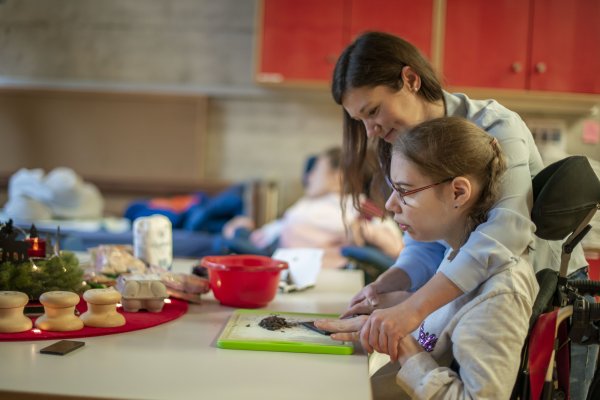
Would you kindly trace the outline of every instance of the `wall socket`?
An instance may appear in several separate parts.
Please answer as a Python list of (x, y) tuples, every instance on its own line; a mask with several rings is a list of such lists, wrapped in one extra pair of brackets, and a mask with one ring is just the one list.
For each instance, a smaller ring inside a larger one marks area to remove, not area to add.
[(545, 155), (554, 154), (566, 154), (566, 132), (567, 134), (566, 123), (564, 120), (556, 119), (528, 119), (524, 121), (532, 133), (535, 142), (543, 159), (546, 159)]

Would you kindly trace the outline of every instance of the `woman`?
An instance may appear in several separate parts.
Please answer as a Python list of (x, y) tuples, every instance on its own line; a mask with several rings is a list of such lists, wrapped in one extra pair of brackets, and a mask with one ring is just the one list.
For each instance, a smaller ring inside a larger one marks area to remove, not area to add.
[[(400, 38), (385, 33), (367, 32), (345, 49), (336, 63), (332, 86), (333, 97), (344, 109), (344, 185), (351, 193), (359, 194), (363, 186), (360, 171), (368, 147), (373, 142), (383, 156), (389, 155), (390, 143), (414, 126), (424, 121), (445, 116), (457, 116), (471, 121), (497, 139), (507, 158), (506, 178), (501, 185), (499, 199), (490, 211), (487, 221), (476, 228), (452, 262), (442, 263), (445, 248), (437, 243), (426, 243), (414, 240), (409, 233), (404, 238), (405, 246), (394, 266), (356, 295), (344, 316), (360, 313), (369, 313), (380, 307), (382, 294), (399, 290), (416, 291), (410, 296), (404, 292), (405, 301), (396, 307), (373, 314), (361, 329), (361, 337), (367, 351), (375, 350), (388, 354), (395, 361), (399, 340), (418, 327), (427, 315), (461, 295), (474, 289), (515, 254), (522, 254), (528, 249), (532, 250), (532, 264), (538, 269), (560, 265), (560, 242), (533, 241), (535, 227), (530, 218), (531, 196), (531, 178), (544, 167), (530, 132), (519, 116), (492, 100), (478, 101), (470, 99), (463, 94), (451, 94), (444, 91), (431, 66), (411, 44)], [(579, 245), (571, 259), (568, 272), (573, 273), (587, 265)], [(354, 195), (355, 206), (359, 198)]]
[[(482, 284), (428, 316), (412, 336), (407, 336), (399, 341), (397, 358), (403, 368), (394, 371), (384, 385), (374, 385), (373, 390), (376, 397), (396, 395), (400, 388), (393, 384), (394, 379), (410, 397), (423, 399), (474, 398), (509, 398), (518, 372), (521, 349), (527, 334), (531, 309), (538, 287), (532, 268), (520, 254), (513, 254), (508, 260), (488, 273)], [(419, 124), (394, 142), (388, 176), (393, 189), (385, 208), (394, 213), (394, 219), (415, 240), (440, 243), (446, 250), (440, 268), (452, 263), (460, 254), (476, 228), (486, 221), (490, 210), (497, 199), (506, 165), (497, 140), (475, 125), (461, 118), (450, 117), (436, 119)], [(334, 331), (357, 331), (367, 320), (366, 315), (345, 320), (316, 322), (318, 327)], [(335, 333), (332, 337), (338, 340), (351, 340), (357, 337), (351, 333)], [(383, 295), (390, 305), (394, 303), (394, 291)], [(460, 374), (451, 368), (452, 360), (460, 367)]]

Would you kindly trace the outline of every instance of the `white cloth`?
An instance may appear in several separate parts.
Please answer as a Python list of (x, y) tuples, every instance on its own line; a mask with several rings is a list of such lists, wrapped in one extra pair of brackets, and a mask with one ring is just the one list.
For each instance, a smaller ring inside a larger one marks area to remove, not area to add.
[(27, 222), (32, 221), (47, 220), (52, 218), (52, 211), (48, 206), (41, 202), (30, 198), (26, 196), (22, 196), (20, 197), (10, 197), (4, 206), (3, 213), (6, 217), (12, 219), (16, 222), (26, 221)]
[(100, 218), (103, 212), (103, 200), (99, 191), (94, 185), (84, 182), (71, 168), (59, 167), (44, 175), (44, 171), (40, 169), (21, 169), (10, 177), (8, 189), (8, 200), (4, 207), (4, 215), (17, 221), (26, 221), (47, 220), (53, 218), (61, 219)]
[(55, 218), (99, 218), (102, 216), (103, 200), (98, 190), (94, 185), (85, 182), (71, 169), (63, 167), (59, 167), (49, 172), (45, 178), (44, 183), (51, 193), (51, 198), (48, 204)]
[(9, 180), (8, 187), (8, 200), (4, 207), (4, 212), (8, 217), (18, 221), (29, 221), (41, 219), (49, 219), (52, 215), (50, 208), (47, 204), (51, 198), (50, 190), (44, 184), (44, 171), (41, 169), (28, 169), (22, 168), (12, 175)]

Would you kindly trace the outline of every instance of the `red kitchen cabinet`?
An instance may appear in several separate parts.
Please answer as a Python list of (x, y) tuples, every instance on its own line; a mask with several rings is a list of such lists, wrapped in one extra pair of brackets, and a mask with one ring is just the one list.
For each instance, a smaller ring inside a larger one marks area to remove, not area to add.
[(566, 92), (600, 93), (600, 32), (600, 2), (596, 0), (499, 0), (492, 2), (484, 2), (477, 0), (447, 0), (446, 4), (443, 73), (447, 84), (453, 86), (540, 90)]
[(428, 57), (431, 52), (433, 9), (433, 0), (422, 0), (418, 2), (406, 0), (301, 0), (262, 0), (262, 20), (259, 24), (260, 31), (258, 42), (256, 81), (263, 83), (328, 83), (331, 79), (335, 62), (345, 47), (359, 34), (367, 30), (376, 30), (389, 32), (403, 37), (415, 44)]
[(529, 88), (535, 90), (542, 90), (566, 92), (600, 93), (600, 0), (534, 0), (532, 44)]
[(344, 35), (344, 18), (345, 0), (330, 0), (326, 1), (316, 0), (263, 0), (262, 33), (259, 41), (257, 81), (262, 82), (277, 83), (295, 81), (330, 81), (334, 65), (345, 44)]
[(348, 43), (352, 41), (362, 32), (375, 30), (391, 33), (406, 39), (420, 49), (422, 53), (428, 57), (431, 57), (433, 13), (433, 0), (421, 0), (417, 2), (413, 0), (351, 0)]
[(443, 66), (443, 74), (446, 84), (456, 86), (524, 89), (526, 84), (527, 52), (527, 42), (529, 26), (530, 5), (528, 1), (518, 0), (496, 0), (492, 2), (476, 0), (447, 0), (446, 9)]

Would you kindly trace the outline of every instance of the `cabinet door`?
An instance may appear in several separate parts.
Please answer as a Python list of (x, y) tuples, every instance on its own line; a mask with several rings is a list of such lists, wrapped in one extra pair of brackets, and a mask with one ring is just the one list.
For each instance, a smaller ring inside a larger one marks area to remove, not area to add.
[(533, 24), (530, 89), (571, 92), (600, 93), (600, 0), (534, 0)]
[(343, 31), (344, 0), (263, 0), (263, 6), (262, 35), (259, 41), (260, 44), (257, 77), (258, 82), (275, 82), (313, 80), (318, 81), (330, 81), (335, 63), (344, 46)]
[(382, 31), (394, 34), (403, 38), (410, 42), (420, 49), (423, 54), (430, 58), (431, 54), (433, 7), (433, 0), (351, 0), (350, 7), (350, 13), (349, 42), (361, 33), (367, 31)]
[(522, 0), (496, 0), (492, 1), (470, 0), (447, 0), (445, 27), (443, 74), (448, 85), (461, 86), (524, 89), (526, 84), (528, 30), (530, 11), (530, 2)]

